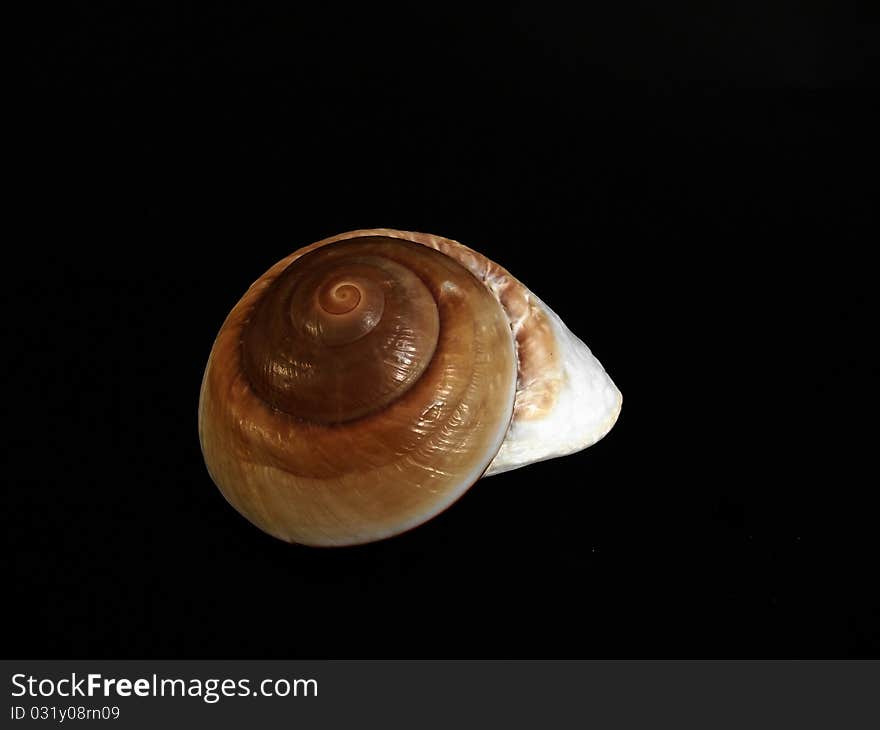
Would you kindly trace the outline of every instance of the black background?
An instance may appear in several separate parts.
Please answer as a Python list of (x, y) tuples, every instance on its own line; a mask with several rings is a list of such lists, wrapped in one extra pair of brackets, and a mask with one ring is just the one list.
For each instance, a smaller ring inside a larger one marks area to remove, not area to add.
[[(12, 140), (27, 162), (15, 172), (14, 249), (26, 255), (7, 270), (9, 476), (5, 654), (20, 657), (852, 657), (880, 655), (875, 466), (866, 458), (876, 443), (875, 271), (865, 257), (877, 244), (876, 81), (870, 53), (877, 48), (877, 22), (842, 5), (625, 3), (587, 13), (523, 4), (492, 12), (465, 5), (255, 7), (80, 3), (66, 15), (45, 14), (27, 37), (22, 133)], [(215, 333), (240, 294), (270, 265), (301, 245), (352, 228), (385, 226), (447, 235), (479, 249), (527, 283), (586, 341), (624, 393), (624, 412), (610, 436), (588, 451), (481, 481), (445, 513), (419, 529), (380, 544), (322, 551), (285, 545), (251, 527), (226, 504), (204, 470), (195, 426), (199, 383)]]

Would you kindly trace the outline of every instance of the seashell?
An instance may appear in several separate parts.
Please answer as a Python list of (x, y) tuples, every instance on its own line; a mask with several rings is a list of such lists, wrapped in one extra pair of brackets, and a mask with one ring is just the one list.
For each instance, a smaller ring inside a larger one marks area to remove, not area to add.
[(591, 352), (542, 301), (502, 267), (455, 240), (386, 228), (346, 232), (302, 248), (275, 264), (250, 287), (225, 320), (214, 343), (202, 381), (198, 417), (201, 448), (210, 475), (229, 503), (256, 526), (281, 540), (317, 546), (353, 545), (387, 538), (421, 524), (447, 508), (480, 478), (584, 449), (608, 434), (620, 412), (622, 395)]

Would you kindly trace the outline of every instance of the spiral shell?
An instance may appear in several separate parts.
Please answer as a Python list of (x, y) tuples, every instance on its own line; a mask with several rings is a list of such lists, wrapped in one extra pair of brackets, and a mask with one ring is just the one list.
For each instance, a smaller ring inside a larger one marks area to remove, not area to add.
[(591, 412), (601, 411), (586, 440), (592, 443), (611, 428), (620, 406), (619, 392), (589, 352), (533, 294), (495, 263), (454, 241), (420, 234), (381, 229), (351, 232), (303, 248), (278, 263), (255, 282), (229, 314), (214, 343), (203, 378), (199, 408), (199, 435), (208, 472), (229, 502), (250, 521), (279, 539), (313, 545), (348, 545), (382, 539), (414, 527), (445, 509), (482, 476), (585, 447), (583, 424), (567, 423), (564, 436), (548, 442), (547, 425), (584, 405), (562, 403), (573, 382), (568, 369), (577, 360), (579, 383), (586, 363), (594, 377)]

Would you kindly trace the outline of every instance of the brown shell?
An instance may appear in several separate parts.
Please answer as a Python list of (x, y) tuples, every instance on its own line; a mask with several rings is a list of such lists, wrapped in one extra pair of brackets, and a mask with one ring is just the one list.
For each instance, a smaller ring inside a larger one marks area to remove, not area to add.
[(254, 524), (280, 539), (314, 545), (345, 545), (380, 539), (406, 530), (441, 512), (482, 475), (501, 445), (513, 414), (517, 377), (516, 353), (509, 318), (492, 292), (457, 260), (434, 249), (396, 237), (366, 233), (303, 248), (272, 267), (252, 285), (228, 316), (215, 341), (203, 379), (199, 408), (199, 434), (208, 472), (230, 503)]

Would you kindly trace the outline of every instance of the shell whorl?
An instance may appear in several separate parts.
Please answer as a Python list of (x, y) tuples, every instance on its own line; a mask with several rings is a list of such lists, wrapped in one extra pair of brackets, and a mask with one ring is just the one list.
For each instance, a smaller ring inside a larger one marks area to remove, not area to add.
[(329, 424), (349, 421), (376, 412), (403, 396), (423, 374), (434, 356), (439, 335), (438, 299), (445, 294), (438, 286), (431, 288), (432, 277), (443, 279), (447, 275), (432, 257), (418, 256), (404, 243), (365, 238), (315, 250), (288, 267), (262, 295), (242, 333), (242, 363), (253, 390), (276, 409), (306, 421)]
[(366, 235), (300, 252), (272, 268), (252, 286), (228, 316), (215, 341), (203, 379), (199, 411), (200, 440), (210, 474), (228, 500), (255, 525), (281, 539), (315, 545), (355, 544), (388, 537), (425, 521), (447, 507), (484, 473), (503, 443), (513, 412), (517, 378), (515, 349), (509, 319), (497, 299), (472, 273), (451, 257), (419, 244), (382, 235)]

